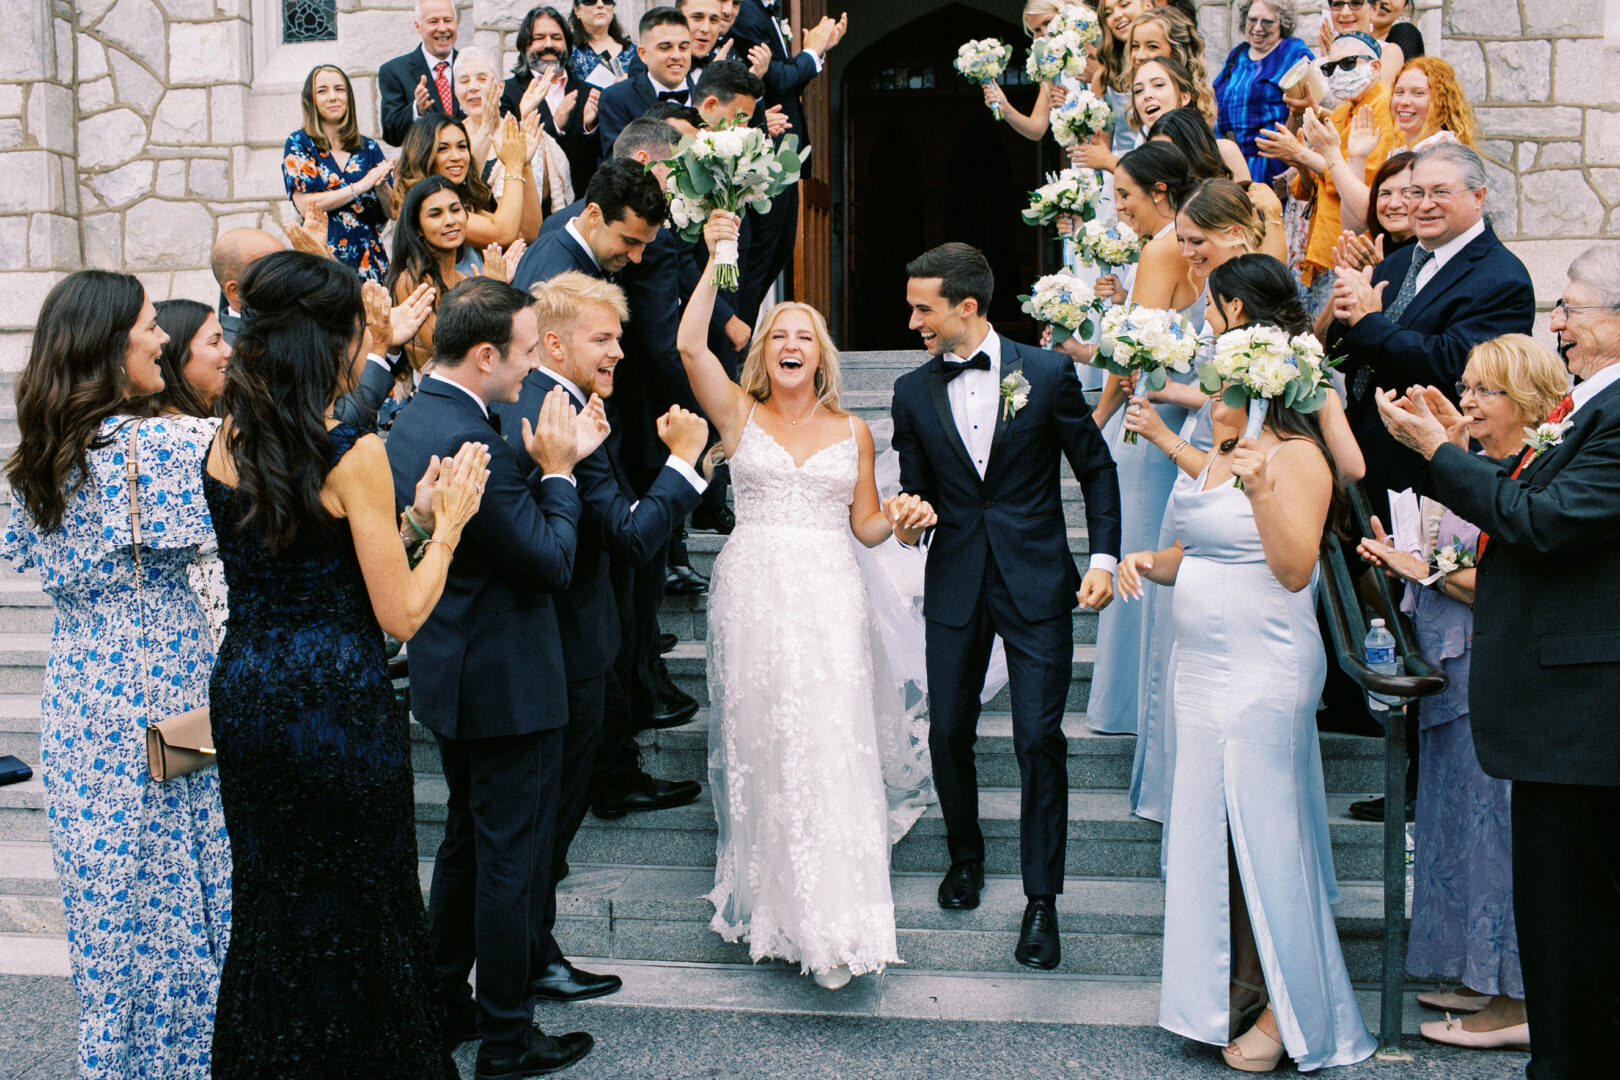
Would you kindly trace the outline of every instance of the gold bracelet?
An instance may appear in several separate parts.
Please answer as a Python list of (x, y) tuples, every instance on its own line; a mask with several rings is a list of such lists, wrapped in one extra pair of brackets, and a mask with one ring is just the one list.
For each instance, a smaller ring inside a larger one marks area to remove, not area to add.
[(518, 183), (525, 183), (526, 179), (521, 174), (515, 175), (509, 173), (506, 178), (507, 180)]
[(1179, 454), (1181, 450), (1186, 448), (1189, 444), (1186, 439), (1182, 439), (1169, 453), (1169, 459), (1172, 463), (1176, 463)]
[(454, 551), (454, 547), (446, 540), (436, 538), (432, 538), (425, 541), (422, 546), (423, 555), (425, 555), (427, 548), (434, 544), (439, 544), (446, 547), (447, 555), (447, 559), (453, 559)]

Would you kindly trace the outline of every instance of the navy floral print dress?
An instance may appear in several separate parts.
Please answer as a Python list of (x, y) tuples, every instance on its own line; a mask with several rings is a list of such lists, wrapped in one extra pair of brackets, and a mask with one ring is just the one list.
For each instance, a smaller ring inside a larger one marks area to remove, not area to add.
[[(318, 150), (309, 132), (299, 129), (288, 136), (284, 148), (283, 177), (289, 200), (296, 194), (332, 191), (357, 182), (387, 158), (376, 140), (361, 136), (361, 148), (351, 153), (347, 162), (341, 166), (330, 152)], [(387, 270), (387, 254), (380, 234), (387, 221), (378, 189), (374, 188), (350, 203), (329, 213), (328, 245), (336, 258), (356, 270), (362, 278), (383, 283)]]

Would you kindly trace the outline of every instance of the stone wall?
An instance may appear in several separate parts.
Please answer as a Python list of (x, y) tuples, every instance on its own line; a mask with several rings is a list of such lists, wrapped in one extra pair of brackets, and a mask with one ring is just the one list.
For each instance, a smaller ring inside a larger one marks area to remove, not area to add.
[[(299, 92), (305, 74), (318, 63), (337, 63), (351, 75), (364, 132), (376, 133), (376, 68), (414, 45), (410, 0), (339, 0), (336, 42), (280, 45), (278, 2), (264, 0), (0, 0), (0, 22), (15, 30), (15, 47), (0, 55), (0, 150), (10, 181), (0, 193), (0, 282), (8, 301), (0, 310), (0, 371), (21, 367), (29, 331), (45, 292), (63, 274), (84, 265), (126, 269), (141, 276), (153, 297), (214, 297), (206, 253), (219, 232), (242, 224), (270, 228), (289, 211), (280, 175), (281, 144), (300, 123)], [(1597, 236), (1609, 234), (1620, 199), (1620, 111), (1611, 88), (1620, 86), (1620, 0), (1420, 0), (1414, 14), (1430, 49), (1455, 63), (1479, 112), (1491, 157), (1491, 208), (1501, 232), (1532, 268), (1544, 306), (1558, 293), (1569, 258)], [(461, 0), (462, 38), (509, 60), (515, 28), (530, 0)], [(1229, 0), (1205, 0), (1199, 8), (1212, 68), (1237, 39)], [(1305, 0), (1299, 33), (1313, 38), (1323, 3)], [(649, 0), (620, 0), (620, 21), (630, 30)]]

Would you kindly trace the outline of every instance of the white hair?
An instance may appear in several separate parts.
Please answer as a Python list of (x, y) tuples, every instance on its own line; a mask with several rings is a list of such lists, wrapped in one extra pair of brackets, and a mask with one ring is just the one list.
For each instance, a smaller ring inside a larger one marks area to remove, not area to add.
[(448, 3), (451, 8), (452, 12), (457, 18), (459, 24), (459, 11), (454, 0), (415, 0), (414, 9), (414, 16), (419, 21), (423, 16), (424, 12), (424, 8), (433, 3)]
[(464, 70), (469, 71), (484, 68), (495, 74), (499, 82), (500, 70), (488, 52), (476, 46), (471, 46), (457, 50), (452, 73), (452, 78), (458, 77)]
[(1579, 283), (1594, 293), (1597, 302), (1620, 310), (1620, 245), (1611, 243), (1595, 245), (1585, 250), (1571, 262), (1568, 272), (1569, 281)]
[(1456, 166), (1461, 173), (1465, 187), (1469, 190), (1478, 190), (1486, 187), (1487, 179), (1484, 162), (1475, 151), (1458, 142), (1445, 141), (1437, 143), (1418, 151), (1412, 164), (1414, 171), (1418, 165), (1428, 162), (1444, 162)]

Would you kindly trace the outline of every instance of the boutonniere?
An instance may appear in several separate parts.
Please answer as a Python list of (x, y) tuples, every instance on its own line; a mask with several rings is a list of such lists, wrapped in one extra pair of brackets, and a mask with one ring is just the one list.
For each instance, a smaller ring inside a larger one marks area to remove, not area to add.
[(1560, 444), (1574, 423), (1570, 419), (1558, 422), (1546, 422), (1534, 428), (1527, 427), (1523, 429), (1525, 433), (1524, 444), (1535, 454), (1541, 454)]
[(1027, 402), (1030, 385), (1021, 372), (1014, 372), (1003, 379), (1000, 384), (1000, 396), (1002, 403), (1002, 420), (1011, 420)]
[(1434, 555), (1434, 565), (1443, 574), (1448, 574), (1457, 570), (1475, 567), (1477, 560), (1475, 552), (1467, 548), (1459, 537), (1454, 536), (1451, 544), (1437, 549)]

